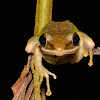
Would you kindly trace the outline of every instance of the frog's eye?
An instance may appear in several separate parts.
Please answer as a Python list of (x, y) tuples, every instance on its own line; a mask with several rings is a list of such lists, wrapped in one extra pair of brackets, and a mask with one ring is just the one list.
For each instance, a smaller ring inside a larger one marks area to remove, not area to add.
[(46, 38), (44, 34), (42, 35), (41, 35), (39, 40), (41, 45), (44, 46), (45, 46), (47, 41), (46, 42)]
[(79, 36), (75, 33), (73, 36), (73, 42), (74, 46), (78, 45), (80, 40)]

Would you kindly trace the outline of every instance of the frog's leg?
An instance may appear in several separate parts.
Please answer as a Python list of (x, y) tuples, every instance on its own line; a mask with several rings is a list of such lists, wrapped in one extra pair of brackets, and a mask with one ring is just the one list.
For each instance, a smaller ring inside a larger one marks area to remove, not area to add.
[(88, 34), (83, 33), (84, 41), (86, 50), (89, 50), (87, 51), (83, 54), (85, 55), (87, 54), (85, 53), (89, 51), (89, 55), (90, 57), (88, 65), (91, 67), (93, 64), (93, 51), (92, 51), (95, 45), (95, 44), (92, 39), (92, 38), (87, 35)]
[(47, 96), (51, 95), (51, 93), (49, 81), (49, 75), (52, 75), (54, 79), (56, 79), (56, 75), (48, 71), (42, 64), (42, 54), (39, 47), (40, 44), (36, 44), (34, 50), (34, 61), (35, 69), (39, 72), (40, 76), (40, 83), (42, 83), (43, 79), (44, 76), (46, 79), (47, 91), (46, 95), (49, 95)]

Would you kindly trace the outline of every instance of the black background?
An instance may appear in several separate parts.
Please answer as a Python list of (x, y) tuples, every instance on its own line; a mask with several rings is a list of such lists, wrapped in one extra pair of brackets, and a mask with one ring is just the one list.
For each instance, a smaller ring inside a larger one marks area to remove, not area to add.
[[(0, 100), (11, 100), (13, 96), (13, 94), (11, 90), (11, 87), (19, 77), (22, 70), (27, 61), (27, 57), (28, 55), (25, 51), (24, 49), (28, 39), (32, 36), (34, 35), (34, 23), (35, 17), (34, 19), (35, 13), (35, 8), (36, 0), (26, 0), (28, 1), (22, 0), (12, 0), (14, 1), (8, 0), (9, 1), (2, 0), (4, 1), (0, 3), (0, 25), (1, 23), (0, 30), (0, 39), (1, 43), (0, 48), (1, 52), (0, 77)], [(100, 57), (98, 56), (94, 56), (94, 64), (91, 69), (90, 67), (89, 69), (87, 62), (88, 64), (89, 57), (81, 59), (83, 60), (77, 64), (70, 65), (72, 64), (69, 63), (64, 65), (54, 66), (51, 65), (43, 61), (46, 68), (57, 75), (57, 79), (55, 81), (50, 75), (50, 79), (51, 89), (53, 94), (49, 97), (47, 97), (47, 100), (54, 100), (52, 99), (59, 100), (63, 100), (63, 98), (66, 100), (82, 100), (86, 99), (90, 100), (92, 99), (96, 100), (100, 100), (100, 70), (99, 66), (100, 66), (99, 61)], [(69, 20), (75, 24), (78, 28), (80, 30), (92, 37), (96, 44), (96, 47), (100, 46), (100, 34), (100, 24), (99, 26), (100, 20), (100, 10), (99, 1), (91, 1), (79, 0), (81, 1), (73, 0), (75, 1), (69, 0), (54, 0), (53, 7), (53, 15), (52, 20), (57, 21), (63, 21), (68, 19)], [(46, 88), (45, 83), (45, 78), (42, 87)]]

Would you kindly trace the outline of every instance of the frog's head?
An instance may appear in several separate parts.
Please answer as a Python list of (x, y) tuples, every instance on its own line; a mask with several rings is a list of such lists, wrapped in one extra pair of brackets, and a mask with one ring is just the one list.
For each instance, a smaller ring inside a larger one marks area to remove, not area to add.
[(82, 43), (83, 40), (81, 35), (80, 35), (78, 30), (74, 24), (67, 20), (66, 21), (60, 22), (56, 22), (52, 21), (48, 24), (47, 25), (45, 28), (45, 32), (40, 36), (40, 43), (42, 44), (41, 49), (44, 54), (52, 55), (61, 56), (65, 55), (66, 54), (73, 54), (77, 53), (79, 49), (84, 43)]

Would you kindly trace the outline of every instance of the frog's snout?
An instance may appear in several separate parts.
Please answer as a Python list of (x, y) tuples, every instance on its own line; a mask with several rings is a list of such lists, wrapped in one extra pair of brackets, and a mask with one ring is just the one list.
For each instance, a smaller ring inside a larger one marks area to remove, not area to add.
[[(52, 50), (46, 49), (42, 47), (41, 49), (44, 54), (52, 55), (61, 56), (67, 54), (72, 54), (76, 53), (79, 47), (79, 46), (74, 47), (76, 48), (66, 50), (62, 50), (60, 49), (56, 50)], [(58, 52), (58, 50), (59, 50), (59, 51)]]

